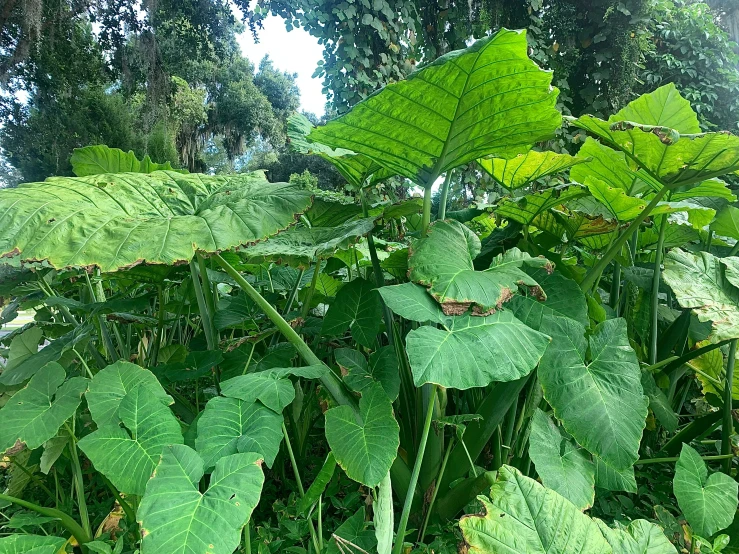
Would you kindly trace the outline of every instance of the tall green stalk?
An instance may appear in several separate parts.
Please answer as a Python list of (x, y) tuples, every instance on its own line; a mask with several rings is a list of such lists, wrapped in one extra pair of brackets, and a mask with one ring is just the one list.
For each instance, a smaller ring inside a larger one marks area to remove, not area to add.
[(633, 233), (638, 229), (641, 224), (662, 199), (669, 190), (664, 186), (653, 198), (647, 206), (618, 238), (605, 254), (598, 262), (587, 274), (580, 285), (582, 290), (586, 292), (590, 291), (598, 280), (603, 272), (611, 261), (616, 257)]
[(432, 388), (421, 438), (415, 460), (409, 487), (406, 496), (398, 527), (395, 544), (393, 550), (393, 554), (401, 554), (403, 547), (407, 525), (422, 464), (432, 420), (438, 385), (434, 384)]
[(210, 323), (210, 317), (199, 276), (199, 270), (195, 260), (191, 260), (190, 263), (191, 276), (196, 295), (197, 301), (207, 345), (209, 350), (215, 350), (216, 347), (212, 333), (212, 327)]
[(77, 499), (78, 509), (83, 528), (88, 536), (92, 536), (91, 526), (85, 496), (85, 489), (82, 477), (82, 472), (76, 445), (76, 438), (70, 429), (70, 434), (68, 447), (72, 464), (74, 486)]
[(215, 296), (211, 286), (207, 271), (206, 261), (202, 255), (197, 254), (198, 266), (199, 271), (202, 282), (202, 291), (205, 298), (205, 302), (208, 310), (208, 323), (210, 327), (210, 332), (213, 339), (214, 345), (218, 345), (220, 339), (214, 323), (214, 319), (216, 311)]
[(444, 181), (442, 186), (441, 191), (439, 202), (439, 208), (438, 215), (437, 219), (441, 220), (445, 219), (446, 215), (446, 209), (452, 174), (452, 170), (448, 170)]
[(649, 356), (649, 364), (656, 364), (657, 360), (658, 318), (659, 292), (661, 273), (661, 267), (667, 222), (667, 216), (661, 216), (659, 235), (655, 253), (655, 259), (654, 263), (651, 296), (651, 330)]
[[(730, 345), (730, 349), (727, 364), (726, 377), (724, 387), (724, 398), (723, 413), (722, 434), (721, 455), (728, 455), (732, 453), (731, 437), (733, 429), (733, 416), (732, 411), (733, 397), (732, 399), (734, 371), (738, 339), (733, 339)], [(728, 458), (723, 461), (723, 472), (730, 475), (732, 462), (732, 458)]]
[(431, 185), (424, 186), (424, 195), (423, 204), (421, 236), (426, 236), (430, 223), (431, 218), (432, 196), (432, 190)]
[[(259, 307), (283, 335), (296, 349), (301, 358), (309, 365), (318, 365), (323, 363), (283, 317), (279, 313), (247, 280), (223, 258), (218, 253), (212, 257), (238, 285)], [(320, 381), (337, 403), (358, 409), (357, 402), (345, 389), (333, 372), (329, 371)]]
[(309, 288), (306, 294), (301, 312), (301, 316), (304, 320), (310, 311), (310, 307), (320, 273), (320, 267), (321, 263), (319, 258), (317, 258), (314, 266), (314, 270)]
[(9, 502), (48, 517), (58, 519), (60, 524), (73, 536), (80, 545), (92, 541), (91, 534), (84, 529), (69, 515), (57, 509), (44, 507), (38, 505), (12, 496), (0, 493), (0, 501)]

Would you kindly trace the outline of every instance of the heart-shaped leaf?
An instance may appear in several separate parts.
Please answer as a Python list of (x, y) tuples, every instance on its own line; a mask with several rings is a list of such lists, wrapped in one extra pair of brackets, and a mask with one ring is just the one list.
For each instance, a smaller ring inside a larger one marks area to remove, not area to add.
[(270, 468), (278, 452), (282, 437), (282, 416), (259, 402), (248, 402), (235, 398), (214, 397), (208, 402), (197, 423), (196, 449), (203, 459), (206, 471), (213, 467), (219, 459), (240, 452), (258, 452)]
[(529, 454), (544, 485), (560, 494), (581, 510), (589, 508), (594, 502), (595, 467), (588, 453), (578, 445), (542, 411), (537, 408), (531, 420), (531, 430), (529, 438)]
[(525, 154), (521, 154), (511, 159), (489, 158), (477, 160), (481, 167), (498, 182), (509, 189), (521, 188), (542, 177), (562, 172), (575, 165), (583, 163), (587, 160), (582, 157), (574, 157), (567, 154), (560, 154), (553, 152), (539, 152), (531, 150)]
[(695, 533), (703, 537), (711, 537), (717, 532), (728, 527), (733, 521), (737, 510), (739, 489), (739, 483), (729, 476), (723, 473), (714, 473), (709, 476), (705, 462), (695, 450), (687, 444), (683, 444), (679, 459), (676, 465), (673, 484), (675, 496), (682, 511)]
[(0, 190), (0, 204), (12, 207), (13, 217), (0, 227), (0, 256), (19, 256), (22, 261), (46, 261), (55, 268), (97, 266), (103, 271), (113, 271), (145, 262), (170, 265), (190, 261), (196, 251), (216, 252), (262, 240), (294, 224), (296, 217), (307, 209), (311, 201), (310, 193), (296, 184), (269, 184), (261, 172), (223, 176), (213, 176), (157, 171), (149, 174), (133, 173), (103, 174), (77, 178), (53, 177), (44, 182), (23, 184), (16, 188)]
[(66, 539), (50, 536), (16, 534), (0, 538), (0, 554), (57, 554), (63, 548), (66, 543)]
[(382, 308), (379, 297), (371, 283), (361, 278), (357, 278), (341, 288), (326, 313), (322, 326), (322, 334), (326, 336), (338, 336), (350, 330), (353, 338), (360, 344), (369, 348), (373, 347), (380, 328), (382, 317)]
[(219, 459), (211, 476), (209, 487), (203, 495), (198, 491), (198, 484), (204, 473), (204, 462), (193, 449), (183, 445), (174, 445), (166, 448), (154, 474), (147, 484), (145, 493), (137, 512), (143, 538), (141, 544), (142, 554), (205, 552), (216, 554), (231, 554), (237, 547), (240, 541), (242, 528), (249, 520), (253, 510), (259, 501), (264, 480), (260, 455), (253, 453), (234, 454)]
[(14, 394), (0, 411), (0, 454), (17, 444), (24, 444), (31, 450), (38, 448), (44, 443), (54, 437), (61, 426), (75, 413), (88, 386), (88, 379), (81, 377), (74, 377), (65, 381), (66, 373), (63, 367), (55, 362), (51, 362), (40, 369), (23, 389)]
[(119, 361), (108, 366), (95, 374), (89, 385), (89, 389), (85, 396), (91, 416), (97, 425), (101, 426), (112, 421), (117, 426), (119, 421), (117, 414), (121, 402), (126, 395), (135, 388), (141, 386), (145, 387), (166, 406), (170, 405), (173, 401), (151, 371), (126, 361)]
[(483, 515), (467, 515), (461, 518), (459, 523), (469, 554), (486, 554), (502, 552), (537, 554), (611, 554), (611, 550), (595, 522), (578, 510), (572, 503), (552, 490), (547, 489), (534, 480), (522, 475), (517, 469), (505, 465), (499, 470), (497, 479), (490, 491), (490, 498), (479, 496), (484, 508)]
[(350, 478), (370, 487), (376, 486), (386, 476), (396, 457), (399, 444), (399, 427), (393, 413), (392, 403), (379, 384), (374, 384), (365, 390), (359, 403), (359, 416), (350, 406), (338, 406), (327, 411), (325, 415), (325, 432), (328, 443), (338, 463), (346, 472)]
[(602, 458), (616, 469), (627, 469), (638, 459), (638, 449), (646, 422), (648, 399), (643, 393), (639, 364), (628, 339), (625, 320), (621, 318), (608, 320), (598, 325), (588, 340), (584, 337), (582, 325), (565, 318), (550, 318), (540, 329), (552, 337), (551, 345), (544, 354), (539, 365), (538, 374), (547, 400), (554, 409), (555, 415), (578, 443)]
[(380, 383), (388, 396), (393, 401), (399, 396), (400, 380), (398, 369), (398, 363), (393, 346), (387, 346), (379, 349), (371, 354), (368, 361), (361, 352), (352, 349), (342, 348), (334, 351), (335, 359), (342, 372), (344, 381), (353, 391), (361, 393), (374, 383)]
[(348, 113), (311, 132), (308, 139), (331, 146), (345, 148), (372, 158), (381, 165), (420, 183), (430, 183), (447, 170), (488, 155), (506, 158), (528, 151), (533, 144), (551, 137), (562, 120), (554, 106), (558, 91), (550, 87), (552, 74), (542, 70), (527, 57), (528, 49), (525, 32), (502, 29), (494, 35), (477, 41), (467, 49), (448, 53), (409, 76), (407, 80), (391, 84), (358, 104)]
[(529, 374), (539, 362), (550, 341), (548, 336), (523, 324), (508, 311), (501, 311), (485, 317), (468, 316), (449, 317), (445, 320), (442, 329), (427, 325), (413, 330), (406, 337), (407, 350), (415, 385), (420, 386), (425, 383), (435, 383), (447, 388), (466, 389), (486, 386), (492, 382), (513, 381)]
[(425, 288), (411, 282), (398, 285), (380, 287), (378, 290), (388, 308), (405, 319), (423, 323), (430, 322), (442, 324), (446, 318), (439, 306), (427, 292)]
[(546, 300), (529, 295), (525, 296), (518, 295), (511, 300), (510, 306), (515, 316), (521, 321), (533, 329), (540, 330), (543, 323), (546, 319), (554, 317), (564, 317), (569, 318), (585, 326), (589, 325), (588, 311), (585, 296), (576, 282), (563, 276), (558, 271), (550, 272), (543, 268), (530, 268), (524, 268), (546, 293)]
[(164, 447), (175, 444), (183, 444), (183, 439), (180, 424), (160, 396), (156, 395), (144, 380), (140, 385), (134, 388), (120, 400), (116, 420), (110, 419), (99, 425), (97, 430), (81, 439), (78, 445), (97, 469), (107, 477), (119, 491), (128, 494), (142, 495)]

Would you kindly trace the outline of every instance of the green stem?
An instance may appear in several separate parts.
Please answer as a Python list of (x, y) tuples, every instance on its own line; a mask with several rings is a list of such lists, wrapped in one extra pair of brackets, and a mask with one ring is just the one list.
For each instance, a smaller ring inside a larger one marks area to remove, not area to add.
[(423, 211), (422, 220), (421, 237), (426, 236), (430, 224), (432, 201), (432, 190), (430, 184), (424, 188)]
[(589, 292), (600, 276), (608, 265), (620, 251), (629, 238), (657, 205), (668, 191), (667, 187), (663, 187), (653, 198), (644, 210), (634, 219), (625, 232), (620, 235), (616, 241), (599, 261), (587, 274), (580, 285), (582, 291)]
[(683, 443), (689, 443), (697, 437), (704, 433), (706, 430), (710, 429), (720, 421), (722, 414), (720, 410), (715, 412), (711, 412), (692, 421), (681, 430), (664, 445), (660, 451), (669, 454), (673, 454), (679, 452)]
[[(734, 369), (738, 339), (732, 339), (727, 364), (726, 375), (724, 389), (724, 397), (722, 435), (721, 454), (725, 456), (732, 454), (731, 436), (733, 429), (732, 400)], [(732, 458), (726, 458), (722, 464), (724, 473), (730, 474), (732, 462)]]
[(156, 366), (159, 352), (163, 336), (165, 334), (164, 325), (165, 314), (164, 303), (163, 288), (160, 284), (157, 288), (158, 308), (158, 315), (157, 332), (155, 337), (149, 366), (152, 367)]
[(729, 257), (734, 256), (739, 252), (739, 241), (737, 241), (735, 245), (732, 248), (729, 254)]
[(61, 524), (77, 541), (81, 545), (91, 541), (91, 535), (84, 529), (69, 515), (57, 509), (44, 507), (38, 505), (15, 497), (0, 493), (0, 501), (4, 501), (12, 503), (40, 514), (49, 517), (57, 518)]
[(191, 260), (189, 266), (190, 264), (191, 275), (202, 323), (203, 328), (206, 339), (208, 350), (216, 350), (211, 332), (210, 318), (199, 276), (199, 272), (195, 260)]
[(421, 468), (432, 420), (438, 385), (434, 384), (429, 399), (429, 403), (423, 429), (422, 434), (416, 456), (409, 486), (406, 496), (398, 527), (393, 554), (401, 554), (403, 548), (406, 529)]
[[(305, 492), (300, 475), (297, 463), (285, 424), (283, 419), (282, 425), (282, 429), (288, 453), (300, 495), (301, 499), (305, 496)], [(313, 543), (317, 553), (321, 552), (315, 530), (313, 524), (311, 517), (308, 518), (309, 527)]]
[(667, 225), (667, 217), (663, 215), (661, 218), (658, 242), (656, 247), (653, 274), (651, 297), (651, 332), (650, 341), (649, 360), (650, 364), (656, 364), (657, 360), (658, 323), (659, 290), (661, 274), (661, 267), (663, 250)]
[(441, 220), (445, 219), (446, 215), (446, 209), (448, 198), (452, 173), (452, 170), (448, 170), (441, 189), (440, 197), (439, 202), (439, 209), (437, 219)]
[[(103, 316), (97, 316), (97, 320), (99, 327), (102, 340), (109, 357), (113, 362), (117, 361), (119, 358), (118, 354), (114, 346)], [(83, 271), (85, 278), (88, 287), (92, 302), (104, 301), (99, 299), (94, 289), (88, 274), (87, 271)]]
[(612, 281), (609, 302), (610, 306), (615, 310), (618, 316), (620, 300), (621, 276), (621, 265), (618, 261), (614, 261), (614, 265), (612, 277)]
[(70, 432), (70, 437), (68, 446), (72, 463), (73, 477), (75, 489), (82, 526), (88, 536), (92, 536), (90, 521), (85, 496), (84, 483), (82, 477), (82, 472), (78, 452), (76, 446), (76, 439), (73, 432)]
[[(298, 353), (308, 365), (319, 365), (323, 363), (283, 317), (277, 311), (258, 291), (251, 286), (246, 279), (225, 260), (219, 254), (212, 256), (229, 276), (233, 278), (239, 286), (260, 308), (289, 342), (294, 345)], [(321, 380), (322, 383), (337, 403), (350, 406), (357, 409), (357, 401), (346, 392), (342, 384), (333, 372), (329, 371)]]
[(243, 535), (244, 535), (244, 554), (252, 554), (251, 545), (251, 540), (250, 531), (251, 523), (249, 520), (244, 527)]
[(298, 293), (304, 272), (304, 269), (300, 268), (295, 284), (291, 291), (286, 303), (285, 309), (283, 313), (285, 316), (289, 313), (296, 298)]
[(418, 542), (423, 543), (428, 525), (438, 493), (438, 485), (441, 483), (452, 448), (454, 441), (450, 439), (445, 452), (435, 484), (432, 495), (425, 516), (424, 521), (418, 536)]
[(310, 285), (308, 290), (307, 290), (303, 306), (301, 312), (301, 317), (304, 321), (308, 315), (313, 296), (317, 285), (318, 278), (320, 274), (320, 260), (318, 257), (315, 264), (312, 277)]
[(210, 332), (215, 346), (217, 347), (219, 340), (218, 332), (215, 327), (214, 320), (215, 314), (216, 312), (215, 299), (207, 273), (207, 268), (205, 260), (202, 255), (197, 254), (198, 266), (199, 271), (202, 282), (202, 291), (205, 298), (206, 306), (208, 310), (208, 323), (210, 327)]
[[(674, 463), (678, 461), (680, 457), (666, 457), (662, 458), (657, 458), (645, 459), (637, 460), (634, 465), (643, 465), (661, 463)], [(730, 463), (733, 454), (726, 455), (722, 454), (723, 455), (704, 456), (700, 457), (705, 461), (716, 461), (720, 460), (724, 461), (728, 460)]]

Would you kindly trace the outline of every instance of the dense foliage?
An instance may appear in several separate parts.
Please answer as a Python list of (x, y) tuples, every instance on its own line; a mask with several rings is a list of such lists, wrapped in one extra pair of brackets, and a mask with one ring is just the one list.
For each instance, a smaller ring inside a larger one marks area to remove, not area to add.
[[(269, 182), (262, 171), (214, 176), (174, 169), (162, 160), (99, 145), (76, 149), (68, 162), (75, 176), (58, 176), (0, 191), (1, 323), (12, 321), (24, 310), (34, 310), (34, 319), (2, 338), (4, 364), (0, 376), (0, 450), (3, 454), (0, 553), (121, 552), (308, 553), (706, 553), (739, 551), (735, 519), (739, 497), (734, 402), (739, 396), (734, 370), (739, 332), (739, 210), (727, 178), (739, 172), (739, 137), (725, 131), (702, 132), (700, 116), (672, 83), (636, 98), (605, 119), (593, 114), (563, 118), (553, 75), (530, 60), (526, 32), (503, 29), (382, 88), (324, 126), (292, 113), (285, 127), (292, 149), (333, 165), (348, 184), (345, 192), (321, 192), (307, 176), (288, 183)], [(373, 202), (374, 190), (393, 177), (424, 194), (398, 203)], [(471, 175), (490, 184), (471, 199), (461, 184)], [(541, 149), (557, 135), (574, 155)]]

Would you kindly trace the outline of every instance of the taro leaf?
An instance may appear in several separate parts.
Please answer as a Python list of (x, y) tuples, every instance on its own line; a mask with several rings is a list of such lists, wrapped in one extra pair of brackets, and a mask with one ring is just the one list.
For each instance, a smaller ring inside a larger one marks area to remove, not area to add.
[(649, 93), (645, 94), (634, 100), (618, 112), (609, 118), (609, 122), (628, 121), (649, 125), (662, 126), (674, 129), (683, 134), (700, 133), (701, 129), (696, 113), (692, 108), (689, 101), (680, 95), (673, 83), (669, 83)]
[(185, 445), (174, 445), (166, 448), (151, 480), (147, 483), (146, 492), (137, 511), (137, 518), (140, 524), (143, 538), (141, 544), (142, 554), (205, 552), (212, 554), (231, 554), (239, 545), (242, 527), (249, 521), (253, 510), (259, 501), (264, 480), (260, 456), (254, 453), (235, 454), (221, 458), (217, 463), (206, 492), (202, 495), (198, 489), (198, 484), (204, 474), (204, 463), (195, 451)]
[(258, 452), (269, 468), (277, 455), (282, 438), (282, 415), (257, 402), (246, 402), (236, 398), (215, 397), (208, 402), (198, 422), (198, 432), (195, 444), (197, 450), (203, 458), (206, 470), (210, 470), (221, 458), (240, 452)]
[(729, 476), (719, 472), (708, 475), (706, 464), (698, 453), (687, 444), (683, 444), (679, 459), (676, 464), (673, 484), (674, 492), (680, 508), (695, 534), (705, 537), (709, 537), (732, 524), (737, 510), (739, 487), (739, 483)]
[(388, 308), (396, 314), (406, 319), (423, 323), (427, 322), (442, 323), (446, 320), (438, 305), (422, 286), (411, 283), (405, 283), (400, 285), (385, 286), (378, 289), (379, 292)]
[(638, 451), (647, 414), (648, 399), (643, 393), (640, 368), (635, 354), (629, 343), (626, 322), (623, 318), (607, 320), (597, 326), (588, 340), (584, 337), (582, 325), (565, 318), (550, 318), (540, 329), (552, 337), (552, 343), (542, 357), (538, 372), (545, 398), (554, 409), (555, 415), (579, 444), (602, 458), (616, 469), (627, 469), (638, 459)]
[(398, 363), (393, 346), (385, 346), (372, 353), (368, 362), (360, 351), (347, 348), (341, 348), (334, 351), (335, 359), (341, 370), (344, 382), (354, 391), (361, 393), (374, 383), (379, 382), (390, 399), (394, 401), (399, 396), (400, 382), (398, 370)]
[(671, 189), (690, 185), (739, 170), (739, 138), (727, 132), (721, 132), (681, 135), (676, 131), (667, 127), (643, 125), (625, 121), (610, 123), (591, 116), (585, 115), (574, 121), (574, 125), (590, 132), (599, 138), (605, 144), (624, 153), (650, 175)]
[(696, 255), (675, 248), (666, 255), (663, 276), (664, 280), (671, 288), (679, 304), (684, 308), (693, 309), (701, 322), (712, 321), (713, 331), (709, 338), (713, 342), (739, 337), (739, 291), (730, 281), (724, 268), (726, 264), (733, 264), (735, 258), (720, 259), (706, 252), (701, 252)]
[(381, 214), (384, 219), (395, 219), (421, 213), (423, 206), (423, 198), (412, 198), (396, 204), (392, 204), (384, 207)]
[(675, 433), (678, 425), (678, 417), (675, 413), (665, 393), (658, 387), (652, 374), (643, 370), (641, 380), (645, 395), (649, 398), (649, 407), (665, 429), (671, 433)]
[(544, 485), (560, 494), (571, 502), (580, 510), (584, 510), (592, 506), (594, 499), (595, 467), (588, 453), (576, 443), (541, 410), (537, 408), (532, 418), (529, 440), (529, 454)]
[(183, 439), (180, 424), (168, 406), (162, 402), (162, 398), (154, 393), (145, 382), (133, 389), (121, 400), (117, 411), (118, 421), (108, 421), (98, 426), (97, 430), (81, 439), (78, 444), (97, 470), (103, 474), (123, 493), (140, 495), (144, 493), (145, 486), (158, 462), (164, 447), (174, 444), (183, 444)]
[(622, 491), (637, 494), (637, 486), (633, 466), (622, 470), (617, 470), (605, 462), (597, 456), (593, 456), (595, 467), (595, 484), (597, 488), (613, 491)]
[[(21, 529), (29, 527), (40, 527), (46, 523), (60, 520), (56, 517), (42, 516), (33, 512), (19, 512), (14, 513), (12, 517), (1, 527), (4, 529)], [(66, 442), (68, 445), (68, 438)]]
[[(10, 386), (22, 383), (30, 378), (43, 367), (52, 362), (57, 362), (65, 352), (87, 337), (93, 328), (89, 323), (78, 327), (53, 341), (36, 352), (26, 356), (25, 351), (31, 341), (24, 341), (24, 345), (21, 350), (24, 355), (15, 362), (12, 356), (12, 350), (8, 364), (0, 374), (0, 384)], [(11, 345), (22, 336), (35, 328), (31, 328), (12, 340)]]
[(461, 518), (459, 524), (470, 554), (487, 554), (495, 552), (538, 554), (576, 554), (611, 553), (610, 549), (596, 523), (577, 509), (572, 503), (552, 490), (545, 488), (537, 482), (521, 474), (517, 469), (504, 465), (499, 471), (497, 479), (490, 490), (490, 498), (479, 496), (486, 513), (479, 515), (467, 515)]
[(370, 232), (374, 226), (374, 217), (345, 222), (335, 227), (308, 227), (301, 225), (294, 227), (267, 240), (252, 246), (245, 250), (246, 255), (250, 257), (263, 257), (267, 259), (297, 267), (308, 267), (315, 258), (328, 258), (338, 250), (346, 249), (352, 246), (363, 236)]
[(240, 399), (248, 403), (258, 400), (266, 406), (276, 412), (281, 413), (283, 409), (295, 399), (295, 390), (291, 381), (285, 377), (289, 375), (295, 375), (307, 378), (314, 379), (324, 376), (329, 370), (324, 364), (299, 368), (281, 368), (271, 369), (234, 377), (221, 383), (221, 392), (223, 396)]
[(321, 198), (319, 197), (308, 210), (305, 215), (312, 227), (323, 228), (327, 228), (336, 227), (354, 218), (362, 212), (362, 208), (358, 205), (354, 203), (354, 199), (350, 197), (345, 198)]
[(219, 350), (207, 350), (205, 351), (195, 351), (189, 352), (183, 363), (179, 362), (157, 366), (154, 370), (159, 376), (164, 376), (169, 382), (178, 382), (197, 379), (212, 372), (213, 368), (224, 360), (223, 353)]
[(584, 163), (586, 159), (571, 156), (567, 154), (560, 154), (553, 152), (544, 152), (530, 151), (525, 154), (521, 154), (511, 159), (489, 158), (477, 160), (481, 167), (498, 182), (509, 189), (515, 189), (520, 188), (542, 177), (562, 172), (575, 165)]
[[(721, 349), (717, 348), (698, 356), (687, 362), (687, 365), (695, 371), (697, 379), (700, 381), (702, 390), (704, 395), (712, 394), (722, 399), (726, 374), (724, 364), (724, 359)], [(739, 379), (733, 379), (732, 384), (732, 397), (739, 401)], [(695, 347), (698, 348), (708, 345), (708, 341), (695, 343)]]
[(16, 534), (0, 538), (0, 554), (56, 554), (61, 550), (67, 542), (66, 539), (52, 536), (28, 535)]
[(711, 228), (715, 234), (739, 240), (739, 209), (733, 206), (727, 205), (717, 213), (715, 219), (711, 225)]
[(542, 70), (528, 58), (525, 32), (502, 29), (494, 35), (477, 41), (469, 48), (448, 53), (410, 75), (406, 80), (391, 84), (358, 104), (348, 113), (310, 132), (309, 139), (329, 146), (347, 148), (370, 157), (380, 164), (419, 183), (431, 183), (445, 171), (479, 158), (491, 155), (506, 158), (528, 151), (533, 144), (550, 138), (562, 120), (555, 107), (558, 91), (550, 86), (552, 74)]
[(96, 266), (106, 273), (144, 262), (169, 265), (190, 261), (196, 251), (211, 252), (224, 250), (262, 240), (292, 225), (296, 217), (308, 208), (311, 202), (310, 193), (297, 185), (268, 183), (261, 172), (223, 176), (214, 176), (158, 171), (150, 174), (123, 173), (97, 175), (77, 178), (53, 177), (44, 182), (23, 184), (18, 187), (0, 191), (0, 203), (9, 207), (0, 216), (0, 256), (19, 256), (22, 261), (46, 261), (55, 268)]
[(75, 413), (88, 386), (88, 379), (81, 377), (74, 377), (65, 381), (66, 373), (63, 367), (55, 362), (50, 362), (39, 370), (24, 388), (14, 394), (0, 411), (0, 454), (19, 443), (23, 443), (32, 451), (54, 437), (61, 426)]
[(95, 374), (89, 385), (89, 389), (85, 396), (90, 413), (98, 427), (111, 423), (118, 426), (118, 409), (124, 397), (136, 387), (144, 386), (165, 406), (172, 404), (173, 400), (165, 391), (152, 372), (137, 365), (124, 361), (118, 361)]
[(427, 236), (415, 242), (408, 262), (410, 280), (428, 287), (430, 294), (440, 303), (445, 315), (459, 315), (465, 313), (471, 305), (474, 313), (481, 315), (493, 312), (513, 297), (519, 286), (532, 287), (544, 296), (537, 282), (521, 269), (524, 264), (542, 266), (551, 264), (544, 258), (534, 258), (516, 248), (511, 249), (493, 259), (489, 269), (475, 272), (473, 260), (480, 252), (480, 241), (468, 227), (454, 220), (436, 222), (430, 228)]
[(304, 115), (296, 113), (287, 118), (287, 134), (291, 147), (302, 154), (314, 154), (320, 156), (335, 166), (344, 178), (355, 187), (362, 187), (374, 184), (395, 174), (393, 171), (384, 168), (365, 156), (343, 148), (334, 149), (319, 142), (308, 142), (306, 136), (313, 130), (314, 126)]
[(349, 329), (354, 339), (360, 344), (369, 348), (374, 346), (376, 336), (379, 331), (382, 317), (382, 308), (380, 300), (371, 283), (361, 278), (357, 278), (341, 288), (332, 302), (324, 318), (321, 333), (326, 336), (340, 336)]
[(125, 152), (123, 150), (102, 145), (95, 145), (79, 148), (75, 148), (70, 159), (72, 170), (76, 176), (81, 177), (92, 175), (118, 173), (149, 173), (160, 170), (172, 170), (184, 173), (188, 171), (174, 169), (168, 161), (162, 164), (154, 163), (148, 155), (141, 161), (137, 159), (133, 151)]
[[(668, 220), (664, 235), (663, 244), (663, 248), (668, 249), (683, 246), (688, 243), (699, 240), (700, 236), (699, 232), (692, 226), (672, 222)], [(638, 236), (638, 248), (641, 250), (656, 250), (659, 240), (659, 227), (655, 225), (650, 228), (642, 229)], [(651, 288), (651, 282), (650, 286), (645, 288)]]
[(642, 191), (648, 186), (639, 180), (626, 156), (623, 152), (616, 151), (603, 145), (592, 137), (587, 137), (576, 156), (586, 162), (571, 168), (570, 177), (574, 182), (584, 183), (588, 178), (601, 180), (612, 187), (619, 188), (628, 193), (636, 193)]
[(373, 520), (377, 542), (377, 554), (391, 554), (394, 532), (394, 519), (392, 495), (392, 488), (390, 472), (389, 471), (378, 487), (377, 500), (373, 507)]
[(588, 195), (587, 190), (583, 187), (575, 185), (564, 185), (566, 186), (554, 187), (519, 198), (504, 198), (498, 205), (495, 211), (498, 215), (518, 222), (525, 225), (531, 224), (536, 218), (550, 209), (568, 202)]
[(356, 513), (344, 521), (340, 527), (333, 533), (325, 554), (362, 554), (375, 552), (377, 542), (374, 531), (367, 528), (364, 505)]
[(388, 257), (381, 261), (380, 265), (383, 270), (393, 276), (394, 278), (399, 279), (403, 278), (407, 275), (408, 267), (408, 248), (403, 248), (405, 249), (396, 250), (390, 253)]
[(532, 296), (515, 296), (511, 302), (511, 308), (515, 316), (522, 322), (534, 329), (539, 330), (546, 319), (553, 317), (567, 317), (587, 327), (589, 323), (587, 304), (585, 296), (576, 282), (563, 276), (558, 272), (549, 272), (541, 268), (527, 268), (526, 270), (539, 284), (546, 293), (546, 300), (542, 301)]
[(342, 467), (350, 478), (367, 486), (374, 487), (386, 476), (396, 457), (399, 444), (399, 427), (393, 413), (392, 403), (380, 385), (375, 383), (365, 389), (359, 403), (359, 416), (350, 406), (338, 406), (325, 412), (325, 435), (338, 464)]
[(214, 324), (219, 331), (230, 328), (239, 327), (257, 317), (258, 309), (255, 304), (245, 293), (239, 292), (236, 296), (226, 295), (219, 299), (217, 309), (213, 319)]
[(609, 528), (602, 520), (594, 519), (615, 554), (677, 554), (677, 550), (669, 541), (660, 527), (643, 519), (634, 520), (625, 527)]
[(299, 499), (296, 505), (296, 510), (299, 515), (306, 516), (313, 505), (315, 505), (333, 477), (336, 466), (336, 461), (333, 453), (330, 451), (321, 469), (316, 477), (313, 481), (303, 497)]
[(492, 382), (513, 381), (529, 374), (540, 360), (550, 341), (548, 336), (523, 324), (507, 311), (500, 311), (487, 317), (463, 316), (446, 318), (443, 330), (428, 325), (412, 330), (407, 336), (407, 350), (415, 385), (420, 386), (425, 383), (435, 383), (447, 388), (464, 389), (486, 386)]
[(43, 452), (41, 455), (39, 463), (39, 470), (46, 475), (48, 474), (54, 464), (62, 454), (69, 441), (68, 437), (63, 433), (50, 439), (43, 444)]
[(690, 187), (683, 191), (678, 189), (671, 194), (671, 199), (675, 201), (679, 201), (696, 198), (708, 198), (723, 199), (733, 203), (737, 198), (728, 187), (726, 183), (719, 179), (711, 179)]

